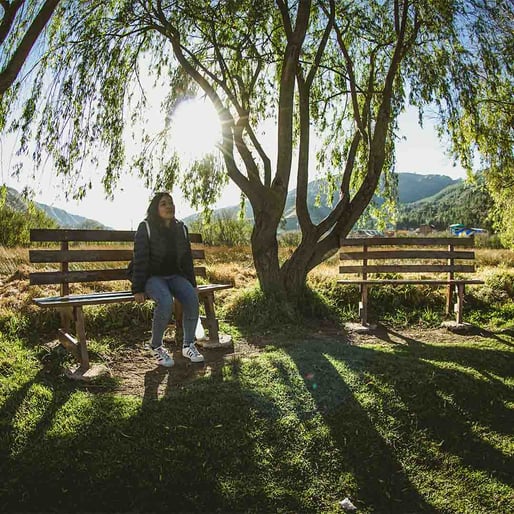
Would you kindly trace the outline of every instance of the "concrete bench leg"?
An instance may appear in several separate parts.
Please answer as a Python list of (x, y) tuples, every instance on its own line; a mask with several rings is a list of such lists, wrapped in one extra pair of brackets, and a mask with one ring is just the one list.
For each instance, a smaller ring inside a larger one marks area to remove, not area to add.
[(359, 304), (359, 312), (361, 323), (365, 327), (368, 323), (368, 286), (363, 283), (360, 287), (361, 296), (361, 300)]
[(464, 302), (465, 284), (456, 284), (456, 302), (454, 307), (456, 315), (456, 324), (463, 324), (463, 308)]

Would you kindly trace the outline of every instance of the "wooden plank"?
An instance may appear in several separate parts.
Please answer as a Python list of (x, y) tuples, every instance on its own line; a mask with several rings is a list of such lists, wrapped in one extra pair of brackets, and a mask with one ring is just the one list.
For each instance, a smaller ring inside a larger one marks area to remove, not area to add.
[(364, 266), (360, 265), (350, 266), (339, 266), (339, 273), (351, 273), (355, 274), (366, 273), (423, 273), (427, 272), (434, 273), (441, 273), (451, 271), (465, 273), (473, 273), (475, 270), (474, 265), (463, 265), (459, 264), (451, 266), (444, 264), (381, 264), (377, 265), (370, 265)]
[[(70, 229), (31, 229), (30, 234), (30, 242), (50, 242), (71, 241), (80, 242), (78, 241), (89, 242), (134, 242), (135, 231), (121, 230), (92, 230)], [(202, 234), (190, 233), (189, 238), (192, 243), (202, 243)]]
[(206, 294), (210, 292), (225, 289), (231, 288), (235, 287), (231, 284), (209, 284), (207, 285), (200, 285), (198, 286), (198, 290), (199, 294)]
[[(131, 291), (116, 291), (112, 292), (98, 292), (82, 294), (70, 295), (63, 297), (47, 297), (37, 298), (33, 300), (38, 306), (47, 308), (68, 306), (81, 305), (91, 305), (133, 301), (134, 297)], [(232, 288), (233, 284), (207, 284), (198, 286), (198, 292), (200, 296), (211, 294), (215, 291)]]
[(58, 338), (63, 347), (72, 354), (76, 359), (76, 360), (80, 361), (80, 355), (79, 346), (77, 340), (72, 336), (64, 329), (59, 328), (58, 331)]
[(458, 251), (436, 250), (387, 250), (383, 251), (351, 252), (340, 252), (340, 260), (361, 260), (365, 258), (368, 260), (377, 260), (386, 259), (390, 260), (417, 259), (464, 259), (473, 260), (475, 256), (474, 251)]
[(93, 250), (69, 250), (65, 251), (53, 250), (29, 250), (29, 256), (30, 262), (35, 263), (79, 262), (101, 262), (128, 261), (132, 259), (133, 255), (132, 249), (97, 249)]
[(135, 231), (113, 230), (93, 230), (71, 229), (31, 229), (30, 234), (30, 240), (34, 242), (82, 241), (87, 242), (121, 242), (119, 241), (134, 242)]
[(436, 285), (459, 284), (473, 284), (477, 285), (484, 284), (484, 281), (476, 279), (454, 279), (453, 281), (432, 279), (355, 279), (341, 279), (336, 282), (341, 284), (356, 285), (364, 284), (373, 285), (379, 285), (388, 284), (392, 285), (397, 284), (417, 284)]
[(431, 245), (436, 246), (440, 246), (452, 244), (456, 246), (467, 247), (474, 247), (474, 237), (464, 237), (460, 238), (452, 237), (443, 237), (439, 238), (435, 237), (428, 238), (422, 237), (370, 237), (368, 238), (353, 238), (341, 239), (340, 243), (340, 247), (351, 246), (361, 246), (365, 245), (370, 246), (427, 246)]
[(66, 283), (87, 282), (110, 281), (117, 280), (128, 280), (127, 269), (116, 269), (101, 270), (88, 270), (61, 272), (60, 271), (44, 272), (34, 272), (29, 274), (30, 283), (31, 285), (54, 284)]
[(37, 298), (33, 300), (36, 305), (47, 308), (62, 307), (74, 307), (78, 305), (98, 305), (112, 303), (134, 302), (134, 295), (130, 293), (126, 296), (99, 296), (97, 297), (69, 299), (65, 297), (56, 296), (55, 298)]
[[(63, 251), (61, 250), (29, 250), (29, 258), (31, 263), (45, 263), (78, 262), (105, 262), (128, 261), (133, 258), (133, 249), (106, 249), (84, 250), (72, 250)], [(192, 252), (193, 259), (200, 260), (205, 259), (205, 253), (203, 249), (193, 249)]]
[(194, 268), (194, 272), (196, 277), (201, 277), (206, 278), (207, 276), (206, 268), (202, 266), (195, 266)]

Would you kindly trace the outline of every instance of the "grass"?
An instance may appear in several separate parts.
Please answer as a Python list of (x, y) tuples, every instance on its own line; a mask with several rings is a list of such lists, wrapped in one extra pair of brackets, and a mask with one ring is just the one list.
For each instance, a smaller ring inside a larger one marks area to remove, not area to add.
[[(339, 501), (348, 496), (361, 513), (514, 513), (514, 378), (513, 374), (514, 340), (510, 269), (493, 272), (484, 293), (471, 293), (465, 316), (480, 326), (476, 335), (460, 336), (422, 329), (439, 324), (444, 298), (434, 289), (429, 295), (420, 288), (377, 291), (374, 304), (387, 329), (353, 343), (340, 329), (340, 321), (356, 315), (357, 290), (336, 287), (328, 264), (308, 278), (314, 290), (305, 313), (290, 313), (289, 325), (281, 326), (280, 304), (265, 304), (254, 283), (245, 253), (239, 250), (233, 261), (216, 253), (209, 263), (211, 273), (233, 278), (238, 288), (222, 292), (226, 328), (234, 335), (236, 354), (217, 372), (167, 389), (160, 399), (150, 387), (140, 396), (117, 393), (118, 377), (93, 386), (68, 381), (61, 372), (69, 357), (48, 345), (57, 324), (55, 315), (32, 307), (25, 272), (1, 274), (0, 302), (0, 512), (212, 512), (341, 513)], [(130, 347), (124, 336), (149, 327), (151, 313), (143, 306), (122, 304), (87, 308), (92, 360), (111, 359)], [(260, 342), (250, 354), (238, 355), (237, 349), (247, 340)]]
[(339, 512), (338, 502), (348, 495), (362, 512), (512, 512), (514, 507), (512, 483), (514, 380), (512, 376), (513, 338), (503, 335), (451, 344), (436, 344), (408, 339), (350, 346), (335, 338), (311, 337), (287, 341), (271, 341), (260, 354), (228, 363), (221, 373), (170, 391), (163, 400), (121, 396), (113, 392), (95, 393), (44, 371), (37, 352), (19, 339), (0, 339), (0, 471), (4, 479), (0, 487), (0, 509), (4, 511), (94, 512), (98, 511), (261, 512)]

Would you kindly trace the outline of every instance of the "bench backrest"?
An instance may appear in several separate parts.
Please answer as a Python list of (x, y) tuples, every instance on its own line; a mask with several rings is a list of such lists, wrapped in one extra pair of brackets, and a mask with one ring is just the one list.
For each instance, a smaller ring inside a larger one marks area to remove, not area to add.
[[(42, 229), (41, 229), (31, 229), (30, 234), (31, 242), (54, 244), (59, 248), (29, 250), (29, 259), (31, 263), (55, 264), (58, 269), (41, 271), (30, 273), (30, 285), (55, 284), (61, 284), (60, 295), (66, 295), (70, 294), (70, 283), (128, 280), (127, 268), (128, 262), (133, 258), (133, 246), (135, 231), (115, 230)], [(190, 240), (194, 245), (192, 252), (194, 261), (205, 261), (205, 254), (203, 248), (196, 247), (202, 243), (202, 238), (200, 234), (189, 233)], [(203, 266), (195, 266), (195, 276), (206, 277), (206, 268)], [(104, 263), (99, 267), (95, 264), (95, 269), (91, 269), (91, 263)], [(101, 248), (92, 248), (95, 244)], [(74, 263), (72, 269), (70, 269), (70, 263)]]
[(448, 237), (437, 238), (433, 237), (372, 237), (368, 238), (356, 238), (342, 239), (340, 243), (340, 261), (359, 261), (349, 265), (340, 265), (339, 272), (343, 274), (359, 274), (366, 280), (368, 274), (387, 273), (447, 273), (450, 279), (454, 279), (454, 273), (472, 273), (476, 271), (473, 261), (475, 257), (474, 251), (467, 249), (475, 246), (473, 237), (460, 238)]

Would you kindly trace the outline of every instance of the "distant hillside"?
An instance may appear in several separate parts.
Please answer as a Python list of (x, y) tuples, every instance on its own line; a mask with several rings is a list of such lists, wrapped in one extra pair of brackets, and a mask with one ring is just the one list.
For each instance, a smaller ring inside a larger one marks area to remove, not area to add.
[(452, 179), (448, 176), (435, 174), (433, 175), (423, 175), (411, 173), (398, 173), (399, 182), (398, 187), (400, 204), (411, 203), (434, 195), (445, 189), (449, 186), (462, 183), (462, 179)]
[(435, 194), (412, 203), (401, 205), (397, 228), (402, 229), (414, 228), (424, 224), (434, 225), (438, 229), (444, 229), (455, 223), (461, 223), (469, 227), (477, 227), (491, 230), (491, 222), (487, 219), (493, 204), (493, 200), (480, 180), (475, 184), (470, 184), (463, 182), (451, 185)]
[[(92, 219), (70, 213), (62, 209), (50, 206), (42, 203), (34, 202), (35, 206), (42, 210), (62, 228), (83, 228), (98, 229), (107, 228), (104, 225), (97, 221)], [(11, 187), (7, 187), (6, 204), (14, 210), (23, 211), (27, 210), (27, 203), (20, 193)]]
[[(411, 173), (399, 173), (398, 178), (398, 195), (400, 204), (416, 201), (438, 193), (448, 187), (461, 183), (461, 179), (454, 180), (447, 176), (435, 174), (431, 175), (422, 175)], [(325, 189), (325, 181), (320, 179), (309, 182), (307, 205), (314, 223), (318, 223), (329, 214), (338, 199), (336, 192), (331, 205), (327, 205), (327, 197)], [(295, 203), (296, 199), (296, 189), (292, 189), (287, 195), (284, 213), (285, 225), (282, 230), (298, 230), (298, 225)], [(214, 212), (214, 216), (227, 215), (234, 215), (239, 211), (239, 206), (233, 206), (219, 209)], [(245, 217), (250, 220), (254, 220), (250, 205), (246, 205)], [(189, 223), (198, 218), (199, 214), (194, 214), (184, 220)]]

